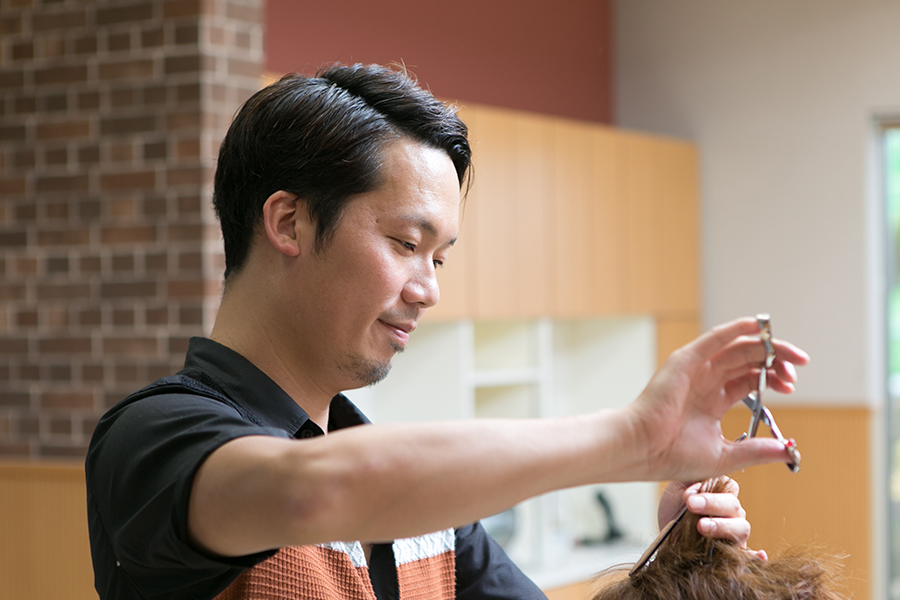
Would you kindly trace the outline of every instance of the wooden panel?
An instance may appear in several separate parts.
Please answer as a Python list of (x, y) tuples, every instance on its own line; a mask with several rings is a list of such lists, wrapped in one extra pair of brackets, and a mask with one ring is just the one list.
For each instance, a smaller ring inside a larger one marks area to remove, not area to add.
[(437, 270), (437, 279), (440, 291), (440, 299), (437, 305), (429, 309), (425, 316), (426, 322), (440, 320), (444, 321), (467, 318), (472, 314), (473, 264), (473, 259), (469, 254), (474, 251), (474, 219), (467, 218), (467, 202), (464, 198), (460, 216), (460, 226), (457, 242), (450, 251), (447, 262)]
[(612, 130), (598, 125), (481, 106), (469, 106), (459, 112), (470, 127), (475, 173), (461, 228), (459, 243), (439, 277), (443, 298), (428, 318), (496, 318), (573, 317), (635, 313), (651, 314), (673, 320), (695, 319), (699, 304), (698, 273), (697, 153), (690, 144), (646, 135)]
[(553, 266), (553, 246), (550, 240), (552, 225), (552, 206), (549, 201), (552, 188), (551, 131), (548, 118), (485, 107), (469, 107), (460, 113), (470, 128), (475, 168), (474, 183), (467, 202), (463, 235), (472, 237), (467, 246), (466, 268), (470, 271), (468, 294), (473, 298), (468, 316), (478, 318), (534, 317), (549, 314), (552, 289), (549, 279)]
[(663, 364), (671, 353), (698, 337), (701, 333), (698, 319), (677, 319), (659, 318), (657, 322), (657, 368)]
[(694, 314), (699, 308), (699, 172), (698, 155), (696, 150), (691, 144), (670, 140), (661, 140), (656, 142), (662, 155), (660, 171), (665, 188), (657, 199), (657, 207), (660, 215), (659, 232), (662, 242), (662, 253), (658, 258), (661, 265), (661, 297), (656, 311), (657, 315), (678, 315), (684, 313)]
[(47, 598), (96, 599), (89, 548), (83, 468), (79, 465), (50, 465), (26, 462), (0, 464), (0, 577), (1, 597), (22, 600), (42, 600)]
[(548, 600), (586, 600), (591, 592), (592, 586), (591, 581), (587, 581), (549, 590), (545, 590)]
[[(425, 317), (426, 322), (467, 318), (474, 313), (474, 278), (476, 265), (474, 261), (475, 245), (475, 217), (469, 209), (470, 202), (475, 196), (469, 195), (461, 198), (460, 225), (457, 241), (451, 250), (445, 265), (438, 270), (437, 276), (440, 292), (440, 302), (428, 310)], [(461, 111), (460, 116), (472, 129), (477, 120), (477, 113), (473, 111)]]
[(474, 299), (475, 317), (480, 318), (502, 317), (510, 311), (515, 312), (517, 284), (515, 265), (517, 260), (515, 242), (517, 238), (515, 192), (517, 170), (514, 155), (511, 151), (515, 144), (516, 126), (514, 116), (509, 112), (480, 108), (471, 130), (473, 157), (477, 162), (475, 178), (467, 206), (467, 214), (474, 218), (474, 236), (476, 255)]
[(554, 131), (550, 120), (542, 116), (522, 114), (517, 118), (514, 153), (516, 164), (516, 219), (518, 223), (516, 239), (516, 260), (512, 266), (517, 272), (516, 303), (512, 316), (524, 318), (542, 317), (552, 313), (555, 299), (555, 282), (553, 276), (558, 258), (559, 246), (553, 240), (553, 234), (555, 217), (552, 199), (556, 183), (553, 178), (553, 164), (548, 158), (548, 153), (552, 147)]
[[(751, 548), (765, 548), (771, 555), (789, 544), (814, 542), (833, 552), (849, 554), (846, 565), (851, 578), (848, 584), (855, 598), (870, 599), (872, 570), (871, 549), (870, 412), (867, 408), (791, 407), (778, 405), (771, 408), (783, 435), (795, 438), (802, 455), (802, 469), (796, 474), (791, 474), (784, 465), (776, 464), (757, 467), (732, 475), (741, 485), (740, 497), (753, 528), (750, 540)], [(727, 439), (734, 439), (747, 429), (750, 412), (739, 406), (730, 411), (723, 423), (723, 432)], [(761, 434), (767, 434), (765, 426), (761, 425)]]
[(627, 238), (625, 249), (627, 309), (633, 312), (675, 316), (695, 314), (698, 309), (698, 268), (697, 154), (689, 144), (633, 133), (622, 133), (623, 193), (626, 203), (626, 213), (623, 220)]
[(654, 200), (656, 193), (655, 178), (650, 175), (656, 162), (653, 141), (648, 137), (630, 133), (622, 133), (621, 151), (623, 155), (623, 192), (627, 210), (623, 219), (623, 227), (626, 237), (625, 250), (626, 280), (625, 288), (627, 309), (634, 312), (653, 313), (658, 304), (661, 271), (655, 258), (661, 253), (659, 246), (661, 240), (658, 234), (657, 216), (654, 212)]
[(625, 240), (622, 222), (625, 212), (624, 184), (620, 150), (621, 138), (613, 129), (598, 127), (593, 131), (593, 163), (591, 167), (594, 185), (592, 203), (594, 208), (592, 226), (593, 232), (592, 251), (595, 257), (595, 269), (592, 273), (593, 293), (592, 314), (622, 314), (626, 308), (625, 299), (626, 270), (624, 246)]
[(555, 242), (557, 247), (555, 316), (567, 317), (613, 314), (622, 310), (621, 277), (622, 257), (619, 251), (621, 245), (619, 172), (617, 138), (611, 131), (600, 127), (560, 120), (554, 124), (554, 186), (552, 199), (556, 216)]
[(558, 121), (554, 127), (553, 159), (555, 164), (553, 201), (556, 216), (555, 241), (557, 247), (556, 276), (556, 306), (553, 314), (564, 317), (582, 315), (591, 313), (593, 287), (591, 275), (596, 271), (595, 256), (591, 251), (593, 234), (593, 181), (591, 175), (591, 168), (593, 164), (593, 142), (590, 129), (574, 122)]

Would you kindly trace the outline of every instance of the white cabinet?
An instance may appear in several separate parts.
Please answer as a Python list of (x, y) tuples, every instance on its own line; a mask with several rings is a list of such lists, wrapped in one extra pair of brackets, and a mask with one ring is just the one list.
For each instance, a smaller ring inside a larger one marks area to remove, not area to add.
[[(347, 393), (376, 423), (473, 418), (522, 418), (562, 416), (624, 406), (639, 394), (656, 368), (656, 325), (650, 317), (620, 317), (591, 319), (423, 322), (413, 335), (405, 352), (395, 357), (392, 372), (382, 384)], [(515, 507), (516, 532), (505, 546), (511, 557), (544, 589), (582, 580), (605, 567), (634, 559), (656, 534), (656, 504), (659, 489), (655, 483), (597, 485), (548, 494)], [(624, 537), (614, 545), (586, 546), (578, 540), (602, 538), (608, 525), (596, 497), (598, 490), (607, 499)]]

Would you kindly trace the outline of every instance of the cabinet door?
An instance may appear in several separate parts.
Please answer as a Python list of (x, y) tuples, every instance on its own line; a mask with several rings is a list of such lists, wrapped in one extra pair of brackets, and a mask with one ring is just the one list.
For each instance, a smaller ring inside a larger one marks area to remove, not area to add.
[(555, 222), (554, 241), (556, 247), (554, 316), (570, 317), (617, 314), (623, 307), (623, 278), (621, 246), (623, 242), (620, 225), (622, 208), (620, 168), (620, 154), (617, 150), (617, 136), (609, 129), (559, 119), (554, 125), (553, 160), (555, 164), (551, 200), (554, 208)]
[(483, 319), (548, 315), (551, 290), (548, 281), (553, 266), (550, 241), (552, 208), (547, 202), (552, 184), (550, 177), (553, 165), (546, 159), (552, 133), (546, 120), (506, 110), (479, 107), (466, 109), (462, 116), (470, 127), (475, 167), (474, 183), (466, 204), (464, 233), (468, 237), (467, 266), (472, 272), (469, 291), (473, 300), (471, 317)]
[(657, 351), (657, 368), (661, 367), (671, 353), (692, 341), (701, 334), (701, 329), (697, 320), (688, 318), (682, 319), (660, 318), (656, 321)]
[(629, 311), (672, 317), (694, 317), (698, 310), (699, 262), (698, 243), (698, 167), (697, 152), (691, 144), (633, 133), (622, 133), (621, 147), (625, 205), (624, 228), (627, 238), (624, 250), (626, 254), (626, 306)]
[[(425, 322), (445, 321), (470, 318), (474, 313), (474, 295), (476, 270), (477, 266), (474, 259), (477, 251), (476, 247), (474, 218), (470, 210), (473, 194), (465, 195), (469, 182), (465, 182), (462, 191), (458, 239), (451, 249), (447, 261), (437, 272), (437, 278), (440, 290), (440, 302), (426, 312)], [(460, 116), (472, 130), (477, 117), (472, 111), (460, 112)], [(470, 171), (470, 181), (473, 175)]]

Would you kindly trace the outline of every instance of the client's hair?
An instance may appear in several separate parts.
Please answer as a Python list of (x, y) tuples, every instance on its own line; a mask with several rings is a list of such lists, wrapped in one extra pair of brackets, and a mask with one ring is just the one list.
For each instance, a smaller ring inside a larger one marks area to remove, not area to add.
[[(711, 540), (700, 535), (697, 529), (698, 516), (688, 512), (659, 548), (653, 561), (629, 577), (630, 566), (618, 567), (603, 572), (595, 579), (593, 600), (843, 600), (847, 597), (840, 581), (841, 564), (839, 558), (810, 547), (793, 548), (778, 557), (763, 561), (750, 552), (727, 540)], [(724, 492), (724, 482), (713, 482), (709, 491)]]

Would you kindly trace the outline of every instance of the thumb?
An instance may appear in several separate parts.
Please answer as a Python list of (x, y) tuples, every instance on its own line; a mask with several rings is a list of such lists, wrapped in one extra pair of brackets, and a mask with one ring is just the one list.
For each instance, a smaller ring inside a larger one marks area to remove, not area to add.
[(723, 455), (723, 461), (726, 467), (725, 471), (729, 472), (753, 466), (775, 462), (790, 463), (790, 457), (783, 442), (773, 438), (750, 438), (743, 441), (726, 445)]

